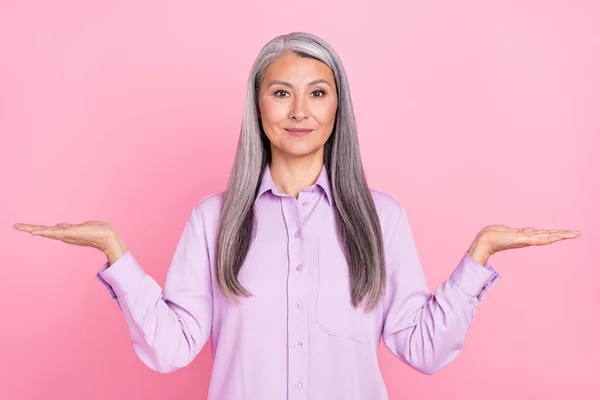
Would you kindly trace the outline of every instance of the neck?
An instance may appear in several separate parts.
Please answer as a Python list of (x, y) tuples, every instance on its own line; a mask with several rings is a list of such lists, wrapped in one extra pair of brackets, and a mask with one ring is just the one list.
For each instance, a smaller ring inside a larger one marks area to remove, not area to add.
[(297, 198), (301, 190), (312, 185), (316, 182), (323, 167), (323, 151), (302, 157), (290, 158), (292, 157), (284, 157), (273, 154), (271, 159), (270, 168), (272, 178), (274, 184), (280, 192)]

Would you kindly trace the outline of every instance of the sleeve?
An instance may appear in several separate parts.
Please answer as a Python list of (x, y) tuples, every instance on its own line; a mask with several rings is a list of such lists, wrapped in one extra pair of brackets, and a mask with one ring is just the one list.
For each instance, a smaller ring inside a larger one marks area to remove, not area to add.
[(463, 347), (466, 333), (474, 317), (477, 304), (483, 299), (485, 293), (500, 279), (500, 275), (487, 263), (483, 266), (476, 262), (467, 252), (462, 258), (448, 280), (440, 284), (432, 294), (428, 289), (406, 213), (402, 208), (395, 230), (386, 248), (387, 280), (386, 293), (382, 302), (384, 323), (382, 335), (385, 346), (398, 358), (419, 372), (429, 375), (440, 370), (456, 358)]
[(195, 209), (185, 224), (167, 273), (164, 290), (157, 284), (155, 280), (145, 273), (129, 250), (111, 265), (105, 264), (96, 275), (112, 297), (116, 300), (128, 326), (134, 350), (144, 364), (159, 373), (169, 373), (188, 365), (200, 351), (210, 336), (212, 325), (212, 298), (211, 273), (207, 242), (203, 223), (197, 220)]

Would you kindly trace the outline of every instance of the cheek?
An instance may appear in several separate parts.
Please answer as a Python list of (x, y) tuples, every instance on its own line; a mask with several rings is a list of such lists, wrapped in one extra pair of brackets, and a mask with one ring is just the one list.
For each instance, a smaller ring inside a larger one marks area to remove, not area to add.
[(279, 125), (285, 118), (287, 114), (285, 106), (281, 104), (274, 102), (266, 100), (259, 103), (260, 110), (262, 122), (266, 125)]
[(335, 122), (337, 107), (337, 102), (331, 102), (333, 103), (325, 104), (321, 105), (316, 111), (315, 115), (320, 124), (325, 125), (331, 125)]

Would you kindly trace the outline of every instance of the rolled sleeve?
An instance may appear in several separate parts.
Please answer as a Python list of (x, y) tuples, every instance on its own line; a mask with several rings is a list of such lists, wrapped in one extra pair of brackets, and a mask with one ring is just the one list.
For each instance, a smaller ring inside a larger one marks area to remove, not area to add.
[(489, 289), (498, 282), (501, 278), (500, 274), (488, 263), (483, 266), (473, 259), (467, 251), (449, 279), (463, 291), (480, 302), (482, 300)]

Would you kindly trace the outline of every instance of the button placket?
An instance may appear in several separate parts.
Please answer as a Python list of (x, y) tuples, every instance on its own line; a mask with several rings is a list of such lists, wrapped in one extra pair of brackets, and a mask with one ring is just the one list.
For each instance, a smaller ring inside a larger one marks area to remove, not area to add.
[[(304, 268), (303, 262), (305, 237), (300, 213), (304, 211), (299, 209), (295, 198), (291, 197), (282, 204), (285, 221), (289, 234), (288, 238), (289, 260), (288, 267), (292, 273), (288, 274), (287, 290), (289, 307), (288, 320), (288, 382), (293, 388), (300, 389), (306, 386), (308, 375), (308, 354), (306, 348), (308, 337), (308, 315), (304, 308), (304, 303), (309, 291), (307, 274), (303, 272)], [(307, 394), (305, 387), (302, 391), (294, 390), (298, 393), (295, 397), (304, 398)]]

